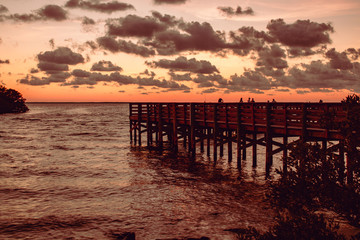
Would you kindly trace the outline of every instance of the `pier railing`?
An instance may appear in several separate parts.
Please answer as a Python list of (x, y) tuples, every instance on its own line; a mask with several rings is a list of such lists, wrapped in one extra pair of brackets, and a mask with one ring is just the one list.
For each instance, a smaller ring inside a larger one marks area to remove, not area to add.
[(153, 122), (160, 121), (164, 123), (169, 123), (176, 122), (179, 124), (188, 125), (193, 124), (204, 127), (214, 127), (215, 125), (219, 128), (236, 130), (240, 126), (244, 131), (253, 132), (265, 133), (271, 129), (272, 135), (280, 135), (321, 138), (337, 140), (342, 139), (339, 129), (340, 123), (344, 121), (346, 117), (346, 107), (340, 103), (130, 103), (130, 120), (142, 122), (152, 121)]

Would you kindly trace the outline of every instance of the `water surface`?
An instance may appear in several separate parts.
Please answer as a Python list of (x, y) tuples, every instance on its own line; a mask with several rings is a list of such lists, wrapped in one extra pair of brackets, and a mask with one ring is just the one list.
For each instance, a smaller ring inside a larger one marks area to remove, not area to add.
[(273, 213), (264, 197), (265, 190), (263, 152), (259, 149), (259, 167), (255, 169), (251, 168), (251, 154), (240, 172), (236, 167), (236, 162), (229, 163), (226, 157), (219, 159), (216, 164), (209, 158), (198, 152), (195, 162), (189, 159), (184, 148), (177, 156), (166, 150), (163, 154), (142, 147), (130, 146), (129, 137), (128, 104), (77, 103), (73, 104), (53, 104), (29, 103), (29, 113), (0, 115), (0, 239), (114, 239), (123, 232), (135, 232), (137, 239), (168, 239), (206, 236), (212, 239), (235, 239), (235, 235), (225, 229), (252, 226), (264, 231), (273, 223)]

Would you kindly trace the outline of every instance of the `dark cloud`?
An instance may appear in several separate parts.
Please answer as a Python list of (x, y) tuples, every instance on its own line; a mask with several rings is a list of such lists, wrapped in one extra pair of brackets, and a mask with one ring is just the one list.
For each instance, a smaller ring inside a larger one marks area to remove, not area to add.
[(338, 52), (333, 48), (326, 52), (326, 57), (330, 59), (330, 65), (332, 68), (344, 70), (352, 69), (353, 67), (353, 65), (347, 56), (347, 53), (345, 52), (340, 53)]
[(240, 77), (236, 74), (231, 76), (230, 79), (231, 79), (228, 83), (227, 88), (231, 91), (244, 91), (257, 92), (265, 90), (270, 90), (272, 87), (272, 83), (270, 79), (265, 76), (260, 72), (249, 70), (250, 71), (245, 71)]
[(189, 0), (154, 0), (154, 3), (157, 4), (183, 4), (187, 2)]
[(254, 15), (254, 10), (249, 7), (248, 7), (243, 10), (242, 7), (239, 6), (235, 9), (231, 7), (218, 7), (218, 8), (222, 14), (228, 17), (238, 16), (249, 15)]
[(219, 72), (217, 68), (208, 61), (204, 60), (199, 61), (194, 58), (188, 59), (185, 57), (181, 56), (173, 60), (162, 59), (158, 61), (154, 61), (150, 63), (146, 63), (150, 66), (168, 69), (175, 71), (187, 71), (195, 73), (210, 74), (215, 72)]
[(353, 59), (351, 60), (357, 60), (359, 57), (360, 53), (360, 49), (356, 50), (355, 48), (348, 48), (346, 51), (347, 54), (351, 56), (350, 57)]
[(278, 85), (294, 89), (298, 88), (317, 89), (330, 89), (337, 90), (346, 89), (356, 91), (360, 91), (360, 63), (354, 63), (352, 69), (348, 70), (336, 69), (331, 66), (331, 64), (324, 63), (320, 60), (316, 60), (318, 61), (313, 61), (309, 64), (303, 64), (293, 67), (289, 69), (289, 75), (285, 78), (279, 79)]
[(285, 54), (285, 50), (280, 47), (279, 45), (275, 44), (274, 44), (269, 47), (271, 48), (265, 48), (260, 51), (259, 52), (259, 56), (256, 65), (259, 66), (264, 66), (267, 68), (272, 68), (283, 69), (288, 67), (287, 61), (285, 60), (286, 56)]
[(10, 64), (10, 62), (7, 58), (7, 60), (1, 60), (0, 58), (0, 64)]
[(277, 19), (275, 20), (271, 20), (267, 27), (269, 34), (275, 38), (281, 43), (288, 46), (295, 47), (313, 47), (317, 46), (321, 44), (326, 44), (331, 43), (329, 33), (332, 33), (334, 30), (331, 24), (320, 23), (312, 22), (309, 20), (298, 20), (294, 23), (290, 24), (286, 24), (283, 19)]
[(98, 63), (94, 63), (91, 69), (91, 71), (122, 71), (122, 68), (113, 64), (112, 62), (108, 61), (99, 61)]
[(67, 19), (67, 12), (61, 7), (57, 5), (47, 5), (42, 8), (34, 11), (34, 13), (28, 14), (20, 14), (2, 15), (3, 19), (6, 19), (21, 22), (45, 21), (48, 20), (62, 21)]
[(163, 22), (159, 21), (159, 18), (151, 17), (141, 17), (134, 15), (127, 15), (126, 17), (117, 19), (113, 19), (106, 24), (107, 28), (107, 34), (112, 36), (133, 37), (152, 37), (155, 32), (160, 32), (165, 30), (169, 27)]
[(294, 57), (309, 56), (316, 54), (317, 52), (313, 50), (309, 47), (291, 47), (288, 49), (288, 53), (290, 57)]
[(67, 18), (67, 13), (64, 9), (59, 6), (55, 5), (48, 5), (43, 8), (39, 9), (37, 12), (39, 15), (40, 16), (45, 19), (52, 19), (58, 21), (66, 20)]
[(45, 85), (49, 85), (51, 83), (62, 83), (66, 82), (67, 78), (69, 78), (71, 75), (69, 73), (65, 72), (60, 72), (58, 73), (51, 74), (47, 77), (39, 78), (31, 75), (27, 75), (25, 78), (18, 80), (18, 82), (23, 84), (37, 86)]
[(86, 77), (90, 77), (91, 73), (90, 72), (79, 69), (74, 69), (71, 74), (72, 74), (72, 76), (85, 78)]
[(177, 19), (175, 16), (167, 15), (169, 14), (164, 14), (164, 15), (156, 11), (153, 11), (152, 14), (153, 17), (159, 21), (166, 24), (168, 26), (172, 27), (182, 22), (184, 21), (182, 20)]
[(8, 8), (1, 4), (0, 5), (0, 14), (2, 14), (8, 12)]
[(215, 88), (210, 88), (202, 91), (203, 94), (210, 93), (214, 93), (219, 91), (219, 89)]
[(39, 61), (50, 62), (54, 63), (63, 64), (75, 65), (80, 63), (84, 63), (84, 59), (82, 55), (78, 53), (75, 53), (70, 49), (66, 47), (58, 47), (56, 50), (52, 51), (47, 51), (43, 53), (38, 54), (37, 59), (38, 57)]
[(191, 89), (187, 86), (183, 84), (180, 84), (174, 81), (170, 81), (154, 79), (153, 77), (145, 78), (138, 77), (137, 80), (137, 84), (140, 86), (154, 86), (162, 88), (164, 88), (171, 91), (180, 90), (188, 90)]
[(31, 68), (30, 73), (32, 74), (41, 72), (38, 70), (40, 69), (33, 68)]
[(196, 22), (189, 23), (185, 23), (179, 24), (179, 30), (174, 29), (170, 29), (165, 31), (159, 32), (155, 34), (155, 39), (151, 42), (145, 43), (156, 48), (159, 54), (174, 54), (183, 51), (206, 51), (217, 52), (223, 50), (226, 46), (225, 38), (224, 33), (214, 31), (211, 25), (206, 22), (202, 23)]
[(132, 41), (118, 40), (113, 39), (115, 38), (109, 37), (101, 37), (97, 39), (99, 46), (106, 50), (108, 50), (114, 53), (117, 52), (122, 52), (129, 53), (142, 56), (147, 57), (155, 55), (155, 51), (146, 47), (130, 42)]
[(177, 81), (192, 81), (192, 78), (190, 73), (181, 74), (177, 74), (172, 71), (168, 71), (170, 72), (168, 73), (172, 80)]
[(83, 16), (82, 23), (84, 25), (95, 25), (95, 21), (94, 20), (90, 18), (85, 16), (84, 18)]
[(41, 71), (68, 71), (69, 69), (67, 64), (62, 64), (51, 62), (40, 61), (37, 66)]
[(106, 2), (107, 3), (102, 3), (98, 1), (94, 1), (88, 0), (90, 1), (82, 0), (69, 0), (65, 5), (65, 7), (72, 8), (79, 8), (87, 10), (91, 10), (110, 14), (111, 13), (118, 11), (123, 11), (127, 10), (134, 9), (133, 5), (116, 1)]

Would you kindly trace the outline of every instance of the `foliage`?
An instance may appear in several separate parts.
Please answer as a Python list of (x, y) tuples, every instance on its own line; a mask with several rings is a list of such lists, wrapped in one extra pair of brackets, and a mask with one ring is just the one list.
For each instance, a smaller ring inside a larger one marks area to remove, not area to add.
[(21, 113), (25, 112), (29, 110), (25, 103), (25, 99), (21, 96), (23, 95), (17, 91), (13, 89), (8, 89), (0, 84), (0, 114), (5, 113)]
[(332, 221), (327, 221), (324, 216), (306, 212), (306, 213), (290, 217), (278, 216), (276, 219), (276, 224), (268, 231), (262, 234), (255, 229), (251, 227), (244, 229), (237, 229), (236, 233), (239, 240), (286, 240), (291, 239), (293, 240), (314, 239), (341, 240), (345, 240), (344, 236), (337, 233), (339, 227)]

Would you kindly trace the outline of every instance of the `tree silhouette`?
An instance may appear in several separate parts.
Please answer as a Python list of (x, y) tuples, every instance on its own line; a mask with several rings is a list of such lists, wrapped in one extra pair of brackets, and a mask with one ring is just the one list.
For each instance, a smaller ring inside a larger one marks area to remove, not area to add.
[(0, 114), (7, 113), (21, 113), (25, 112), (29, 110), (25, 103), (26, 98), (25, 100), (22, 95), (22, 94), (17, 91), (13, 89), (8, 89), (4, 86), (0, 85)]

